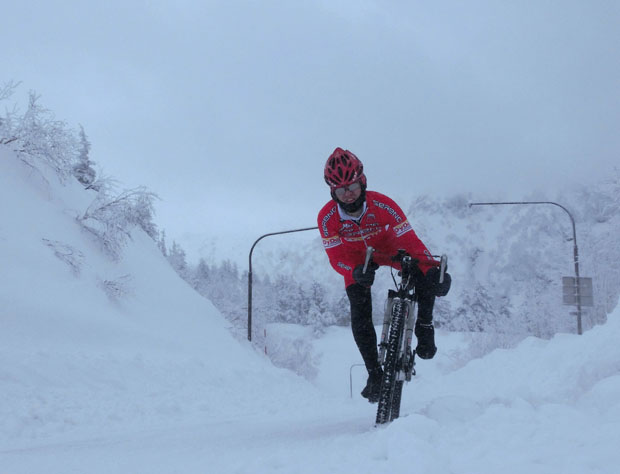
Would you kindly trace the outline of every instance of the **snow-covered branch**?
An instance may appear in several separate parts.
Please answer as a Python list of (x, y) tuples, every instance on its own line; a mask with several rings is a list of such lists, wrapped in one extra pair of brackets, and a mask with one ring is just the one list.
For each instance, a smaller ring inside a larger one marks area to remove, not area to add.
[(131, 238), (131, 229), (137, 225), (155, 240), (158, 234), (153, 220), (154, 212), (154, 201), (157, 197), (155, 193), (150, 192), (144, 186), (124, 191), (114, 195), (109, 192), (112, 185), (109, 180), (100, 180), (101, 188), (94, 200), (77, 220), (86, 230), (97, 236), (110, 255), (116, 258), (120, 255), (120, 251), (125, 242)]

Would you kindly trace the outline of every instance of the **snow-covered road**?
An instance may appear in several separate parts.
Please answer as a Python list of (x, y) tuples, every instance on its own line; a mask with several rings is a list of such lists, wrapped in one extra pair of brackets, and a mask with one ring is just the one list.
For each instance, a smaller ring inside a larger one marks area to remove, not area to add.
[(368, 419), (352, 413), (340, 414), (337, 419), (300, 417), (293, 415), (286, 419), (269, 419), (263, 416), (170, 426), (117, 434), (104, 434), (98, 437), (37, 444), (0, 452), (0, 464), (3, 473), (39, 473), (45, 465), (45, 472), (68, 473), (125, 473), (282, 472), (316, 472), (318, 465), (326, 469), (334, 462), (338, 463), (339, 454), (333, 445), (347, 446), (359, 435), (374, 429)]
[[(374, 408), (356, 395), (352, 400), (348, 395), (348, 379), (342, 370), (328, 371), (336, 359), (348, 357), (347, 341), (350, 335), (346, 329), (335, 328), (315, 344), (328, 352), (322, 354), (321, 373), (313, 385), (294, 377), (271, 378), (268, 367), (261, 372), (268, 385), (253, 387), (253, 395), (236, 415), (227, 400), (221, 400), (223, 411), (190, 409), (173, 416), (161, 412), (157, 421), (147, 428), (128, 416), (116, 425), (94, 424), (80, 435), (52, 433), (29, 440), (23, 438), (6, 444), (0, 451), (1, 472), (14, 473), (243, 473), (302, 472), (367, 473), (422, 472), (442, 474), (488, 473), (617, 473), (620, 439), (620, 375), (611, 363), (617, 355), (612, 334), (599, 328), (584, 336), (563, 336), (551, 341), (526, 340), (513, 351), (497, 351), (457, 369), (451, 367), (460, 350), (466, 351), (462, 335), (440, 334), (445, 351), (434, 360), (418, 363), (419, 376), (405, 388), (404, 416), (389, 426), (374, 428)], [(561, 365), (554, 357), (571, 349), (581, 349), (583, 364), (567, 356)], [(539, 367), (514, 368), (519, 359), (526, 364), (530, 359), (541, 360)], [(507, 367), (512, 369), (509, 375), (491, 380), (491, 373), (502, 374)], [(600, 355), (597, 367), (587, 367), (595, 353)], [(241, 380), (237, 390), (250, 390)], [(607, 330), (617, 328), (619, 324), (609, 322)], [(256, 408), (249, 413), (247, 403)], [(364, 382), (357, 376), (356, 386)]]

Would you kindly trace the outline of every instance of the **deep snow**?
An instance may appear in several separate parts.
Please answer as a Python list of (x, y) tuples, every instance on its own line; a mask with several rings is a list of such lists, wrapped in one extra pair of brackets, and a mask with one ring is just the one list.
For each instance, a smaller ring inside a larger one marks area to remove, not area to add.
[[(620, 464), (620, 310), (610, 314), (608, 323), (581, 335), (558, 335), (550, 341), (528, 338), (512, 350), (497, 350), (481, 358), (471, 360), (473, 336), (438, 331), (439, 355), (431, 361), (419, 361), (415, 380), (404, 388), (403, 417), (386, 427), (373, 427), (375, 409), (357, 395), (365, 380), (361, 367), (353, 367), (354, 397), (349, 396), (349, 369), (360, 360), (348, 328), (330, 328), (317, 339), (305, 328), (273, 328), (274, 340), (305, 341), (309, 381), (288, 370), (275, 368), (263, 353), (230, 336), (226, 322), (209, 302), (197, 295), (173, 272), (152, 241), (140, 231), (135, 231), (120, 261), (112, 262), (73, 219), (94, 197), (77, 185), (59, 186), (51, 173), (42, 176), (20, 163), (15, 156), (0, 145), (0, 325), (0, 473), (264, 473), (268, 472), (393, 473), (616, 473)], [(106, 291), (106, 282), (114, 282), (123, 289), (120, 297)]]

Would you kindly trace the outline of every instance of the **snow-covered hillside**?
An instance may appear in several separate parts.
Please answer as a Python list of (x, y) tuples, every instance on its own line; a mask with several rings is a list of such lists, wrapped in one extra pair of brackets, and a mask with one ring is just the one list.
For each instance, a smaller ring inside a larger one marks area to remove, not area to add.
[[(1, 447), (5, 448), (48, 439), (64, 434), (73, 436), (110, 430), (126, 430), (128, 425), (153, 426), (173, 420), (249, 415), (261, 411), (280, 410), (294, 405), (295, 394), (312, 390), (308, 384), (287, 372), (275, 369), (248, 345), (238, 343), (227, 330), (225, 321), (210, 303), (195, 292), (176, 275), (151, 239), (143, 231), (136, 229), (120, 260), (112, 261), (94, 238), (77, 224), (74, 218), (94, 197), (77, 183), (66, 186), (59, 185), (53, 173), (42, 174), (21, 162), (15, 155), (0, 146), (0, 199), (3, 204), (0, 228), (0, 386)], [(255, 400), (254, 389), (263, 385), (275, 386), (286, 381), (293, 398)]]
[(128, 473), (388, 473), (425, 472), (430, 474), (537, 473), (617, 473), (620, 455), (620, 310), (610, 313), (608, 321), (581, 336), (562, 334), (547, 340), (527, 338), (513, 350), (496, 350), (483, 357), (472, 359), (473, 335), (438, 330), (439, 353), (434, 360), (418, 362), (416, 378), (405, 388), (401, 418), (386, 427), (374, 428), (375, 408), (357, 395), (364, 383), (363, 369), (352, 368), (353, 397), (349, 395), (350, 367), (361, 362), (348, 328), (331, 327), (316, 341), (302, 328), (280, 328), (308, 343), (307, 353), (315, 370), (305, 379), (273, 366), (263, 354), (230, 336), (225, 321), (208, 301), (198, 295), (175, 274), (150, 238), (137, 228), (117, 261), (111, 260), (94, 237), (76, 223), (75, 217), (94, 197), (78, 185), (59, 186), (53, 173), (38, 173), (0, 145), (0, 343), (0, 472), (9, 474)]

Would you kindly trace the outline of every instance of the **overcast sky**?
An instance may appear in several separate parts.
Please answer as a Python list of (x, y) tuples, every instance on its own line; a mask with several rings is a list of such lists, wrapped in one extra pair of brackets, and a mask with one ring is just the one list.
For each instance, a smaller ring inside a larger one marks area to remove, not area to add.
[(617, 0), (425, 1), (400, 0), (228, 1), (191, 0), (161, 1), (39, 1), (3, 2), (0, 35), (0, 81), (23, 81), (15, 98), (24, 103), (29, 88), (41, 94), (41, 102), (72, 127), (82, 124), (93, 145), (91, 156), (105, 172), (130, 187), (145, 185), (160, 195), (157, 223), (174, 237), (185, 232), (227, 234), (232, 232), (256, 236), (269, 231), (313, 225), (319, 208), (330, 198), (322, 177), (325, 159), (337, 145), (352, 150), (364, 162), (370, 189), (381, 191), (404, 203), (418, 194), (468, 192), (481, 199), (519, 199), (542, 187), (559, 188), (578, 181), (591, 182), (604, 178), (620, 160), (620, 4)]

